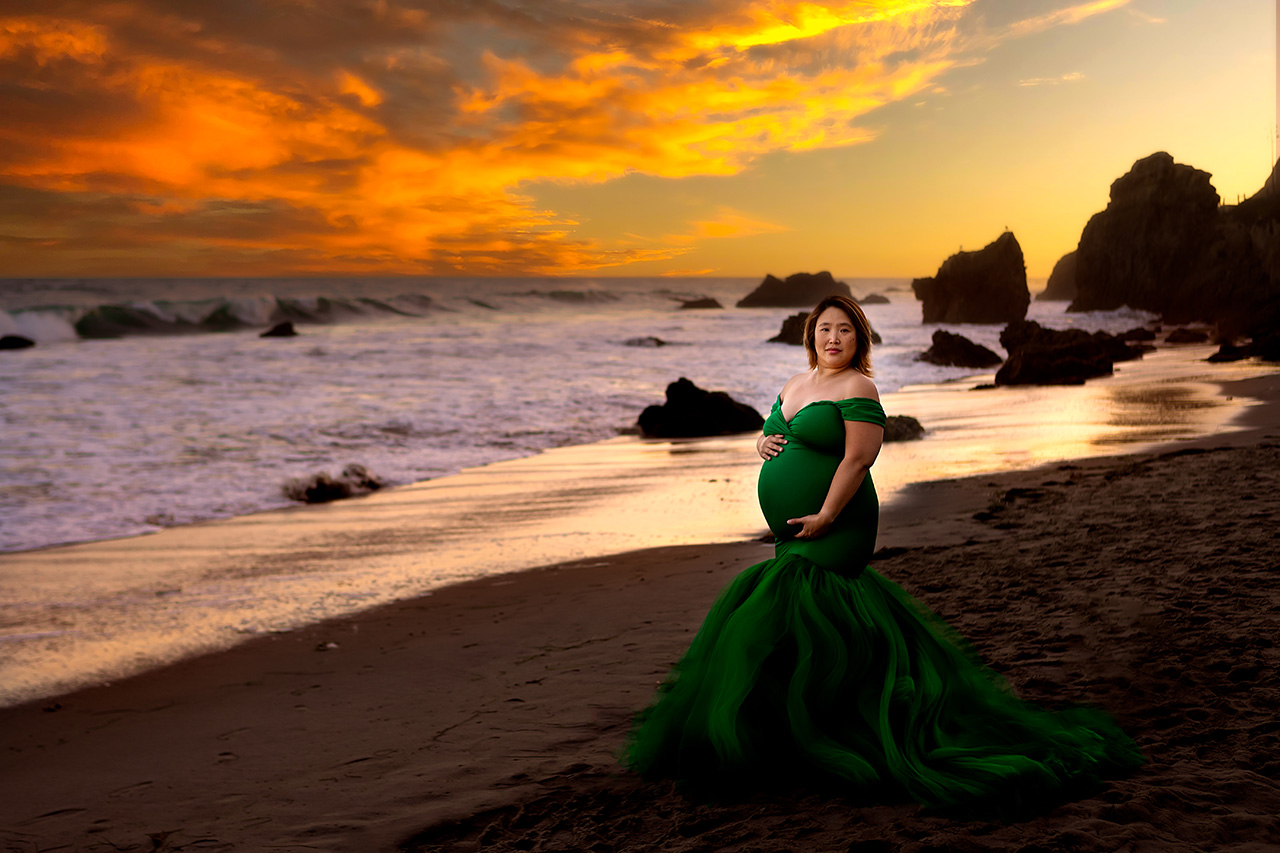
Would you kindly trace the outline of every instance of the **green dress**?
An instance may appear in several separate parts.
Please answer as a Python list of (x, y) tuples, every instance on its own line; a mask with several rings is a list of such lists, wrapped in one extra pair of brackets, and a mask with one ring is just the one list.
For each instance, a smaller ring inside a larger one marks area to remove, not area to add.
[(686, 653), (662, 685), (653, 704), (638, 714), (622, 760), (647, 776), (737, 788), (761, 783), (828, 784), (879, 797), (887, 793), (936, 807), (984, 804), (1008, 813), (1059, 799), (1104, 776), (1142, 764), (1140, 751), (1104, 712), (1082, 706), (1050, 712), (1018, 699), (1004, 678), (982, 664), (968, 644), (925, 606), (866, 565), (875, 547), (879, 507), (870, 472), (827, 533), (813, 540), (798, 540), (785, 520), (819, 511), (845, 450), (844, 419), (885, 425), (884, 411), (875, 399), (854, 399), (809, 403), (787, 423), (777, 401), (764, 425), (765, 434), (783, 434), (789, 442), (778, 456), (764, 462), (759, 479), (760, 506), (776, 539), (775, 556), (742, 572), (719, 595)]

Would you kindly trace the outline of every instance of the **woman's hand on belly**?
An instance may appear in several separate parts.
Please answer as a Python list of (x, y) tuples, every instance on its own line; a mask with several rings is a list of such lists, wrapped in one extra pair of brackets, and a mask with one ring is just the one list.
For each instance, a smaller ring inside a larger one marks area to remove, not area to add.
[(811, 539), (819, 537), (825, 533), (831, 526), (833, 520), (820, 512), (818, 513), (786, 520), (789, 525), (802, 525), (802, 529), (794, 534), (795, 538), (806, 539)]

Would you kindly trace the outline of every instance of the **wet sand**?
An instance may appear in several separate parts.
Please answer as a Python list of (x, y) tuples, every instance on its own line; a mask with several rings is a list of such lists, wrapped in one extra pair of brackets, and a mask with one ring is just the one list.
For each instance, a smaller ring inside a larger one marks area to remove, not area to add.
[[(665, 442), (624, 435), (609, 441), (563, 448), (328, 505), (286, 509), (172, 528), (150, 535), (0, 555), (0, 707), (124, 677), (189, 656), (234, 646), (250, 637), (291, 630), (470, 579), (649, 547), (749, 540), (765, 532), (754, 495), (759, 466), (751, 436)], [(874, 472), (882, 503), (891, 506), (911, 484), (1150, 447), (1160, 442), (1222, 432), (1255, 403), (1245, 394), (1221, 395), (1217, 383), (1274, 369), (1248, 362), (1219, 365), (1203, 363), (1212, 346), (1167, 347), (1117, 367), (1118, 374), (1077, 387), (976, 389), (991, 376), (942, 385), (910, 387), (883, 397), (888, 413), (916, 415), (929, 430), (923, 440), (885, 445)]]
[(737, 572), (771, 552), (755, 542), (648, 549), (456, 584), (422, 597), (244, 644), (115, 683), (0, 711), (2, 849), (147, 850), (1021, 850), (1265, 850), (1280, 847), (1280, 680), (1280, 524), (1280, 376), (1267, 376), (1227, 390), (1272, 401), (1245, 413), (1244, 430), (1188, 442), (1154, 453), (1050, 464), (1034, 470), (922, 484), (884, 513), (878, 568), (953, 623), (1025, 697), (1042, 703), (1085, 702), (1107, 707), (1139, 742), (1150, 762), (1133, 775), (1040, 817), (1009, 825), (965, 822), (922, 813), (913, 805), (854, 802), (802, 793), (713, 806), (687, 801), (665, 783), (647, 783), (619, 769), (614, 760), (631, 716), (683, 650), (717, 591)]

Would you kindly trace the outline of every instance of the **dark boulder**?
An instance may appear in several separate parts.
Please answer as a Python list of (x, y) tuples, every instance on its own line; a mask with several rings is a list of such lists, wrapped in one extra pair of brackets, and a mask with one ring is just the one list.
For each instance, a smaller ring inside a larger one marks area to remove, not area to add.
[(711, 298), (698, 298), (700, 299), (682, 300), (681, 309), (722, 309), (723, 307), (718, 300)]
[[(804, 324), (810, 312), (799, 312), (784, 319), (779, 333), (766, 341), (772, 343), (781, 343), (799, 346), (803, 345)], [(872, 345), (878, 345), (882, 343), (882, 339), (876, 331), (872, 328), (871, 333)]]
[(765, 420), (754, 408), (734, 400), (724, 392), (709, 392), (696, 386), (693, 382), (683, 377), (667, 386), (665, 404), (648, 406), (639, 416), (638, 423), (643, 436), (662, 438), (715, 436), (759, 430)]
[(877, 293), (871, 293), (857, 300), (860, 305), (883, 304), (889, 304), (890, 300), (884, 295)]
[(1236, 345), (1227, 341), (1220, 343), (1218, 351), (1208, 357), (1206, 361), (1215, 363), (1239, 361), (1251, 357), (1253, 353), (1252, 345)]
[(1147, 342), (1155, 340), (1157, 334), (1153, 330), (1141, 327), (1136, 327), (1119, 334), (1117, 337), (1121, 340), (1128, 342)]
[(736, 307), (811, 307), (827, 296), (836, 295), (852, 296), (850, 289), (845, 283), (836, 281), (829, 272), (824, 271), (815, 274), (799, 273), (788, 276), (784, 281), (768, 274), (760, 285), (748, 295), (736, 303)]
[(939, 329), (934, 331), (931, 347), (919, 356), (919, 360), (938, 365), (971, 368), (982, 368), (995, 366), (1001, 363), (1001, 357), (991, 350), (962, 336)]
[(286, 482), (283, 487), (283, 493), (288, 499), (307, 503), (322, 503), (367, 493), (382, 488), (385, 484), (383, 480), (370, 472), (364, 466), (357, 464), (350, 464), (345, 467), (340, 475), (336, 478), (325, 472), (319, 472), (309, 477), (292, 479)]
[(888, 442), (915, 440), (923, 437), (925, 430), (918, 420), (912, 416), (887, 416), (884, 432), (883, 441)]
[(651, 348), (655, 348), (667, 345), (666, 340), (651, 336), (639, 337), (627, 339), (622, 343), (626, 346)]
[(1193, 344), (1204, 343), (1208, 341), (1209, 335), (1207, 331), (1196, 329), (1178, 328), (1171, 331), (1166, 337), (1164, 342), (1168, 344)]
[(1114, 362), (1134, 360), (1140, 358), (1147, 352), (1156, 350), (1154, 346), (1143, 342), (1130, 343), (1119, 337), (1103, 331), (1096, 331), (1090, 335), (1103, 349)]
[(264, 338), (275, 337), (292, 337), (298, 334), (291, 321), (287, 321), (278, 323), (258, 336)]
[(25, 337), (17, 335), (4, 335), (0, 340), (0, 350), (13, 350), (29, 348), (35, 346), (35, 341)]
[[(999, 339), (1010, 355), (995, 376), (995, 385), (1035, 384), (1040, 385), (1081, 384), (1087, 379), (1113, 373), (1114, 348), (1128, 346), (1116, 338), (1105, 333), (1091, 334), (1079, 329), (1055, 330), (1044, 328), (1032, 320), (1008, 324)], [(1123, 357), (1136, 357), (1124, 351)]]
[(957, 253), (945, 260), (934, 277), (912, 280), (912, 290), (922, 303), (924, 323), (1008, 323), (1025, 318), (1030, 299), (1026, 281), (1026, 271), (1023, 253), (1013, 233), (1007, 232), (979, 251)]
[(1076, 269), (1077, 253), (1073, 251), (1063, 256), (1055, 265), (1047, 282), (1046, 288), (1037, 297), (1037, 301), (1069, 301), (1075, 298), (1077, 290), (1076, 281)]
[(1208, 357), (1207, 361), (1214, 362), (1226, 362), (1242, 360), (1246, 358), (1257, 357), (1266, 362), (1280, 362), (1280, 331), (1272, 331), (1260, 334), (1249, 343), (1244, 345), (1236, 345), (1229, 341), (1223, 341), (1220, 345), (1219, 351)]
[(1273, 332), (1267, 335), (1255, 338), (1252, 345), (1254, 352), (1262, 361), (1271, 362), (1280, 362), (1280, 332)]

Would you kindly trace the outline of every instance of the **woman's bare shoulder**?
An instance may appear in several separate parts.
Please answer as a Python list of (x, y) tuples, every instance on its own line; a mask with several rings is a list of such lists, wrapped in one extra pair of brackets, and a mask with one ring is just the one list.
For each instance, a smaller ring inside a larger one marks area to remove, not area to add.
[(879, 401), (879, 393), (874, 381), (869, 377), (858, 371), (852, 369), (844, 380), (843, 389), (849, 393), (844, 394), (844, 398), (860, 397), (869, 398)]
[(783, 387), (779, 396), (783, 399), (787, 398), (789, 392), (793, 390), (804, 381), (809, 378), (809, 372), (796, 374), (785, 382)]

